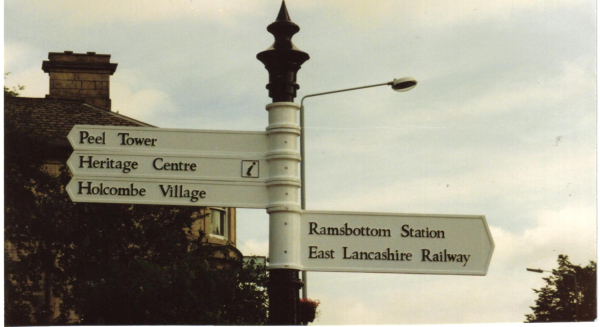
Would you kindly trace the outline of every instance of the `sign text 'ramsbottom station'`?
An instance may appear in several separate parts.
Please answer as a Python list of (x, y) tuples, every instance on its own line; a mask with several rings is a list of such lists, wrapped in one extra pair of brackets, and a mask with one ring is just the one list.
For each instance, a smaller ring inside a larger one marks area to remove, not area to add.
[[(325, 250), (319, 249), (318, 246), (309, 246), (309, 259), (335, 259), (336, 255), (340, 256), (342, 260), (378, 260), (401, 261), (413, 261), (413, 253), (401, 252), (398, 249), (392, 250), (389, 247), (382, 251), (354, 251), (343, 245), (341, 253), (336, 253), (335, 249)], [(309, 224), (309, 235), (348, 236), (381, 237), (392, 238), (392, 231), (388, 228), (371, 228), (367, 226), (355, 227), (349, 227), (347, 222), (341, 227), (319, 227), (317, 223), (312, 221), (307, 223)], [(448, 253), (447, 249), (432, 254), (430, 249), (421, 249), (420, 254), (421, 261), (430, 262), (454, 262), (461, 263), (466, 266), (471, 255), (463, 253)], [(445, 238), (445, 230), (431, 230), (427, 227), (420, 229), (412, 229), (409, 224), (405, 224), (400, 227), (401, 232), (398, 236), (404, 238), (408, 237), (423, 238)]]
[(301, 238), (301, 262), (306, 271), (339, 271), (423, 273), (485, 275), (493, 247), (484, 216), (409, 215), (369, 213), (325, 212), (304, 211), (302, 215)]

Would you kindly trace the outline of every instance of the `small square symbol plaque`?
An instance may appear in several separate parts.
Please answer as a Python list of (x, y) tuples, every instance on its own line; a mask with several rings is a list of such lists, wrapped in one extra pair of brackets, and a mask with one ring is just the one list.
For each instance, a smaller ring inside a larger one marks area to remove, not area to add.
[(259, 161), (257, 160), (242, 160), (242, 164), (241, 175), (242, 178), (259, 178)]

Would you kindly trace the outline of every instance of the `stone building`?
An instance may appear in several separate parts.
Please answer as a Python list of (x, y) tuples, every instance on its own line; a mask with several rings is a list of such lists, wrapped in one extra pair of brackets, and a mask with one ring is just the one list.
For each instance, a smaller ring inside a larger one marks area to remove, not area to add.
[[(10, 123), (18, 129), (29, 131), (43, 137), (52, 148), (51, 155), (46, 159), (48, 172), (57, 174), (73, 151), (67, 139), (67, 135), (74, 125), (97, 125), (139, 127), (155, 127), (148, 124), (112, 111), (110, 95), (110, 76), (114, 74), (118, 64), (110, 62), (110, 55), (91, 52), (77, 53), (66, 51), (62, 53), (50, 52), (47, 61), (43, 61), (42, 68), (50, 77), (49, 94), (44, 98), (9, 97), (4, 99), (4, 111), (5, 123)], [(236, 210), (232, 208), (199, 208), (199, 214), (208, 218), (196, 220), (191, 234), (197, 238), (202, 230), (210, 243), (227, 247), (233, 255), (241, 259), (242, 255), (236, 247)], [(60, 300), (47, 294), (39, 294), (50, 299), (50, 305), (54, 317), (58, 316), (58, 306)], [(9, 254), (13, 251), (10, 244), (5, 244)]]

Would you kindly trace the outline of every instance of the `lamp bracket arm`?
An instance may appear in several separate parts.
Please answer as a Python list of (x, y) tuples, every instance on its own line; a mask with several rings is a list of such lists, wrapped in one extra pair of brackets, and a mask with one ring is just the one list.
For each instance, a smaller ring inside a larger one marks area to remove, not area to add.
[(301, 107), (303, 106), (303, 102), (305, 98), (336, 93), (338, 93), (356, 90), (361, 89), (388, 85), (392, 85), (394, 81), (390, 81), (390, 82), (376, 84), (364, 86), (356, 87), (325, 92), (305, 95), (301, 100)]

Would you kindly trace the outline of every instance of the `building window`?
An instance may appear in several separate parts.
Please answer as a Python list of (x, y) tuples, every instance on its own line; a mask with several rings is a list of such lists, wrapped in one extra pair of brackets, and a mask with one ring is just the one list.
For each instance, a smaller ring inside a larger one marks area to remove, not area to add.
[(210, 233), (212, 237), (219, 237), (217, 238), (227, 239), (228, 225), (228, 219), (226, 210), (222, 209), (210, 208)]

